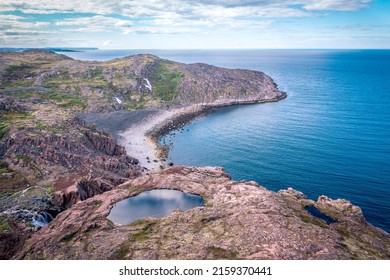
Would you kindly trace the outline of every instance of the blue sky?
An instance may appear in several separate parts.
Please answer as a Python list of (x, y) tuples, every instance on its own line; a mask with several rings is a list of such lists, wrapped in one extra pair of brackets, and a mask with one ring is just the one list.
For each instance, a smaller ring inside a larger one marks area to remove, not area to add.
[(103, 49), (158, 49), (241, 48), (390, 48), (390, 0), (202, 0), (198, 1), (184, 0), (126, 0), (120, 1), (110, 0), (0, 0), (0, 47), (97, 47)]

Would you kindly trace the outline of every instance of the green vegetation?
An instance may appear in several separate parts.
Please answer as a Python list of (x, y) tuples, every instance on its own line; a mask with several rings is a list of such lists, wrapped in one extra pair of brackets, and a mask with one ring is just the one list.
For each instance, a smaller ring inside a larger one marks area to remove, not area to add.
[(211, 246), (207, 248), (207, 253), (209, 257), (209, 258), (216, 259), (233, 259), (237, 258), (237, 253), (233, 251), (229, 251), (219, 247)]
[(22, 99), (27, 99), (32, 97), (35, 95), (31, 92), (24, 92), (26, 91), (22, 92), (12, 93), (12, 97), (14, 97)]
[(0, 161), (0, 175), (7, 173), (9, 173), (9, 176), (0, 176), (0, 195), (3, 194), (7, 193), (8, 194), (16, 192), (26, 188), (28, 186), (28, 182), (24, 176), (20, 173), (13, 170), (9, 169), (8, 164), (4, 161)]
[(26, 120), (30, 119), (32, 118), (31, 113), (27, 112), (16, 112), (0, 111), (0, 140), (2, 139), (9, 133), (10, 129), (10, 125), (13, 124), (17, 126), (18, 127), (24, 124)]
[(9, 128), (9, 123), (4, 122), (0, 122), (0, 140), (7, 135), (10, 129)]
[(0, 218), (0, 233), (5, 233), (12, 232), (13, 230), (12, 226), (11, 226), (5, 218), (1, 217)]
[(152, 231), (152, 229), (155, 224), (155, 222), (151, 222), (147, 219), (142, 219), (144, 220), (139, 220), (132, 223), (133, 228), (134, 227), (138, 227), (139, 226), (141, 227), (140, 231), (134, 234), (130, 239), (131, 242), (141, 242), (148, 239), (149, 237), (149, 235)]
[(37, 129), (42, 130), (46, 129), (47, 128), (47, 124), (43, 123), (44, 122), (39, 122), (36, 126)]
[(63, 237), (60, 241), (60, 242), (64, 242), (66, 243), (71, 241), (79, 232), (79, 230), (75, 230), (75, 231), (69, 233), (64, 236)]
[(126, 102), (122, 104), (127, 110), (132, 111), (136, 110), (145, 109), (146, 107), (146, 102), (144, 101), (141, 101), (137, 102)]
[(72, 78), (69, 73), (66, 69), (61, 69), (59, 74), (55, 77), (51, 77), (46, 80), (43, 84), (43, 86), (54, 89), (59, 88), (60, 85), (68, 85), (72, 87), (75, 87), (77, 92), (80, 92), (80, 84), (86, 84), (91, 87), (96, 87), (100, 88), (109, 86), (104, 77), (102, 68), (93, 68), (91, 69), (87, 69), (86, 71), (78, 73), (78, 76), (74, 77), (72, 74)]
[(120, 245), (120, 246), (110, 257), (109, 255), (109, 259), (116, 260), (124, 260), (125, 258), (128, 254), (130, 250), (130, 244), (127, 242), (125, 242)]
[(177, 87), (179, 83), (181, 78), (183, 77), (183, 73), (175, 71), (169, 70), (169, 64), (164, 63), (160, 63), (154, 70), (151, 77), (151, 81), (153, 88), (154, 93), (157, 94), (160, 99), (164, 101), (173, 101), (177, 92)]
[(66, 109), (77, 107), (85, 108), (86, 106), (86, 99), (80, 96), (69, 95), (69, 94), (57, 92), (53, 92), (51, 93), (45, 93), (41, 94), (41, 98), (44, 99), (54, 101), (58, 106), (63, 108)]
[(26, 79), (26, 76), (28, 76), (33, 68), (35, 68), (30, 64), (21, 64), (19, 65), (10, 65), (6, 68), (1, 87), (4, 88), (8, 88), (13, 87), (11, 88), (20, 87), (28, 87), (32, 85), (33, 81), (32, 79)]

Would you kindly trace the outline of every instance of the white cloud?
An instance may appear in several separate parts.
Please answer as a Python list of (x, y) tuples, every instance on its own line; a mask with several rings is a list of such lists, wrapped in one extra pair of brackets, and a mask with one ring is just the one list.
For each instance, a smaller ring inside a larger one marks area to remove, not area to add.
[(67, 29), (67, 31), (78, 32), (100, 32), (107, 31), (113, 29), (119, 29), (123, 30), (129, 28), (133, 26), (133, 22), (128, 20), (123, 20), (111, 17), (102, 16), (97, 14), (96, 16), (88, 17), (70, 18), (63, 20), (55, 22), (55, 25), (61, 27), (69, 27), (67, 26), (75, 27), (79, 27), (75, 29)]
[(310, 3), (308, 3), (303, 6), (306, 10), (313, 11), (317, 10), (324, 11), (355, 11), (360, 10), (367, 7), (372, 0), (322, 0), (320, 1), (307, 1)]
[[(0, 44), (4, 42), (14, 42), (22, 44), (28, 40), (24, 37), (33, 37), (26, 35), (36, 34), (34, 44), (41, 44), (45, 42), (52, 45), (77, 43), (78, 46), (85, 41), (87, 45), (95, 40), (101, 40), (100, 45), (109, 46), (119, 38), (130, 37), (134, 34), (172, 34), (211, 35), (228, 34), (235, 32), (261, 30), (263, 35), (267, 29), (278, 28), (275, 23), (281, 18), (295, 18), (324, 16), (327, 11), (354, 11), (366, 8), (374, 0), (200, 0), (196, 1), (190, 0), (123, 0), (119, 1), (97, 0), (84, 0), (80, 1), (72, 0), (0, 0)], [(63, 14), (55, 16), (56, 20), (51, 20), (49, 14)], [(22, 16), (9, 14), (20, 10)], [(287, 24), (282, 31), (279, 27), (278, 34), (286, 31)], [(51, 32), (56, 32), (57, 36), (46, 36)], [(65, 38), (76, 38), (72, 41), (65, 42)], [(105, 32), (104, 36), (98, 32)]]
[(0, 14), (0, 30), (22, 29), (31, 29), (39, 28), (43, 27), (51, 25), (50, 24), (49, 22), (37, 22), (25, 21), (29, 19), (20, 16), (12, 15), (4, 15)]
[(86, 13), (91, 13), (101, 15), (108, 15), (117, 14), (132, 17), (166, 17), (170, 12), (184, 17), (189, 16), (194, 17), (198, 16), (196, 12), (210, 10), (227, 12), (235, 10), (244, 9), (252, 10), (255, 14), (262, 10), (266, 10), (272, 8), (281, 10), (279, 16), (284, 16), (283, 11), (288, 10), (294, 10), (302, 12), (301, 6), (304, 10), (315, 11), (325, 11), (329, 10), (340, 11), (355, 11), (366, 7), (373, 0), (206, 0), (197, 1), (187, 0), (151, 0), (135, 1), (127, 0), (117, 1), (95, 0), (72, 1), (56, 0), (47, 1), (37, 0), (2, 0), (0, 4), (0, 11), (13, 11), (20, 10), (28, 13), (45, 14), (63, 12)]

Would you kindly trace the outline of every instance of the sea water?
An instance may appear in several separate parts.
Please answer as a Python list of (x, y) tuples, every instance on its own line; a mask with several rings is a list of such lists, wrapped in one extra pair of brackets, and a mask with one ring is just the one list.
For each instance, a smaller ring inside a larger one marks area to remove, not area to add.
[(81, 53), (71, 53), (79, 59), (104, 60), (140, 53), (152, 53), (168, 59), (186, 63), (202, 62), (224, 67), (249, 69), (262, 71), (271, 76), (283, 91), (288, 93), (287, 99), (274, 103), (236, 106), (219, 109), (190, 123), (180, 132), (176, 131), (162, 138), (161, 142), (171, 144), (170, 160), (178, 165), (221, 166), (236, 180), (254, 180), (274, 191), (291, 187), (303, 192), (312, 200), (322, 194), (334, 199), (344, 198), (361, 207), (368, 221), (390, 233), (390, 50), (384, 50), (138, 50), (134, 51), (122, 50), (117, 51), (96, 51)]

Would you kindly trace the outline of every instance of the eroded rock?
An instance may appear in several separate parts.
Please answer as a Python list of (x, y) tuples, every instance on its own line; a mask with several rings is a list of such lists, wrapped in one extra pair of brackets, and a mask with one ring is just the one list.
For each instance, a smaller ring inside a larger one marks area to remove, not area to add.
[[(349, 206), (339, 201), (327, 201), (329, 208), (340, 208), (337, 218), (339, 222), (329, 225), (320, 219), (312, 216), (304, 209), (305, 205), (312, 204), (323, 210), (321, 198), (318, 202), (308, 200), (303, 194), (293, 190), (283, 191), (276, 193), (268, 190), (254, 182), (235, 182), (220, 168), (199, 168), (178, 166), (128, 181), (115, 189), (78, 203), (62, 213), (48, 226), (42, 229), (39, 234), (34, 234), (23, 249), (14, 258), (34, 259), (38, 258), (51, 259), (226, 259), (388, 259), (390, 255), (390, 235), (362, 221), (356, 220), (353, 216), (343, 215)], [(106, 218), (115, 203), (149, 189), (173, 189), (199, 195), (205, 200), (205, 207), (199, 207), (184, 211), (176, 211), (163, 218), (149, 218), (137, 221), (129, 225), (116, 226)]]

